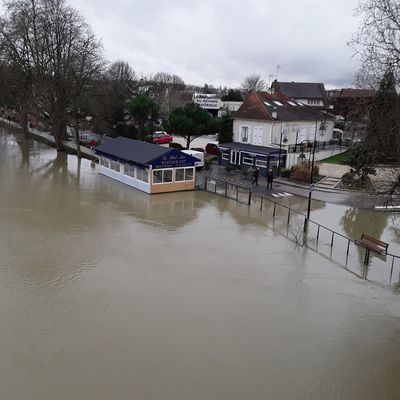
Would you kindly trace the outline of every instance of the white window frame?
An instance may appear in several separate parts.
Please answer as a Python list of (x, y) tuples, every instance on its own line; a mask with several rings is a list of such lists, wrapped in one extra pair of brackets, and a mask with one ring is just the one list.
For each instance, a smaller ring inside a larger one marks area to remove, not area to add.
[[(110, 160), (110, 169), (116, 172), (121, 172), (121, 166), (119, 161), (114, 160)], [(116, 165), (117, 169), (115, 168), (113, 168), (113, 162)]]
[(101, 156), (100, 157), (100, 165), (106, 168), (110, 168), (110, 161), (107, 157)]
[(267, 168), (267, 161), (265, 160), (256, 159), (256, 167)]
[[(239, 138), (240, 142), (245, 143), (250, 143), (250, 126), (246, 125), (242, 125), (241, 124), (239, 133), (240, 137)], [(246, 135), (247, 133), (246, 140), (244, 140), (244, 133), (243, 131), (245, 127), (246, 128), (245, 131)]]
[(243, 156), (242, 160), (242, 164), (249, 165), (253, 166), (254, 162), (254, 158), (253, 157), (249, 157)]
[[(136, 179), (136, 167), (134, 165), (127, 163), (125, 163), (124, 166), (124, 175), (128, 176), (129, 178)], [(133, 169), (133, 175), (127, 174), (127, 167)]]
[[(174, 169), (174, 181), (175, 183), (190, 182), (194, 180), (194, 167), (179, 167)], [(184, 170), (183, 180), (176, 180), (176, 174), (177, 170)], [(190, 179), (186, 179), (187, 172), (188, 170), (192, 170), (192, 178)]]
[[(141, 168), (137, 167), (135, 167), (135, 178), (141, 182), (148, 183), (149, 183), (149, 171), (146, 169)], [(139, 177), (139, 171), (142, 171), (146, 173), (147, 179), (148, 180), (144, 180)]]
[[(155, 185), (169, 184), (174, 183), (174, 169), (172, 168), (168, 168), (166, 169), (153, 169), (152, 172), (152, 184)], [(154, 173), (161, 171), (162, 173), (162, 182), (154, 182)], [(164, 172), (166, 171), (171, 171), (171, 181), (165, 182), (164, 181)]]
[(221, 156), (222, 160), (230, 161), (229, 160), (230, 158), (229, 153), (222, 153)]

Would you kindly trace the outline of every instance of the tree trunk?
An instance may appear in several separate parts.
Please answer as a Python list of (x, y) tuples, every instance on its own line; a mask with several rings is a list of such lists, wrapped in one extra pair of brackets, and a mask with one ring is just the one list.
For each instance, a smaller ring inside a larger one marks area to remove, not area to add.
[(24, 135), (28, 137), (30, 136), (29, 128), (28, 113), (25, 107), (21, 107), (20, 109), (21, 123)]
[(189, 150), (191, 141), (192, 141), (191, 138), (191, 136), (187, 136), (186, 139), (186, 149)]
[(55, 121), (53, 126), (52, 131), (54, 137), (57, 150), (58, 151), (64, 151), (63, 139), (64, 129), (63, 124), (58, 121)]
[(75, 120), (75, 128), (74, 126), (75, 133), (75, 139), (76, 143), (77, 153), (78, 158), (81, 158), (81, 152), (80, 143), (78, 119), (76, 117)]

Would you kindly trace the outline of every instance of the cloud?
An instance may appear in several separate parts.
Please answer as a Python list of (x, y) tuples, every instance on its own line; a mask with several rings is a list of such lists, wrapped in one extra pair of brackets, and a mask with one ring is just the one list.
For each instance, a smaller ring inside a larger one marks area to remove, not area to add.
[(359, 65), (346, 43), (357, 28), (357, 19), (352, 15), (358, 0), (274, 0), (249, 0), (245, 2), (236, 0), (138, 0), (134, 1), (124, 0), (107, 1), (103, 0), (72, 0), (71, 4), (83, 13), (103, 41), (107, 58), (111, 61), (117, 59), (127, 60), (137, 72), (152, 73), (163, 71), (180, 75), (188, 83), (239, 86), (244, 77), (253, 72), (260, 73), (267, 81), (270, 74), (276, 74), (276, 64), (281, 65), (279, 80), (325, 82), (332, 86), (349, 86)]

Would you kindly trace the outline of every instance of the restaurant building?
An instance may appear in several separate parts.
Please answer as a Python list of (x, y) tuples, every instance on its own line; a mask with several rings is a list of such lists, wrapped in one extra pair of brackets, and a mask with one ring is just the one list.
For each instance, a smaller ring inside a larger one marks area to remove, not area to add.
[(195, 189), (195, 163), (197, 159), (176, 149), (153, 144), (141, 141), (129, 139), (124, 137), (119, 137), (108, 141), (95, 148), (95, 152), (99, 157), (99, 173), (150, 194), (191, 190)]

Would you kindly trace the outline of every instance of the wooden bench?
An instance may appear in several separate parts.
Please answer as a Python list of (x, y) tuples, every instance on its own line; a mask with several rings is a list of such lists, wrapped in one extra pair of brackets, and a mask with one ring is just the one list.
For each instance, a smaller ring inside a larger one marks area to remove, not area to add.
[(388, 244), (373, 237), (363, 233), (360, 240), (356, 240), (356, 243), (361, 246), (369, 249), (375, 252), (383, 255), (387, 254)]

